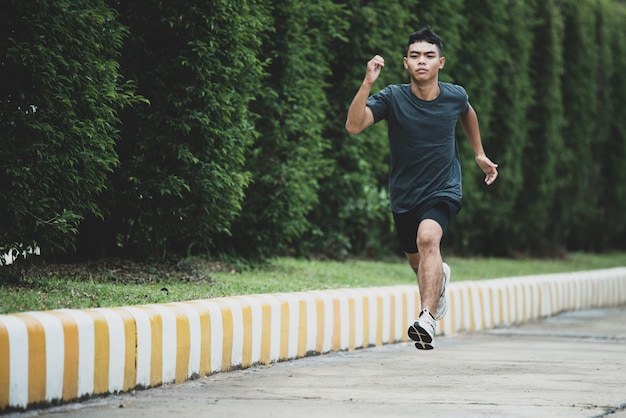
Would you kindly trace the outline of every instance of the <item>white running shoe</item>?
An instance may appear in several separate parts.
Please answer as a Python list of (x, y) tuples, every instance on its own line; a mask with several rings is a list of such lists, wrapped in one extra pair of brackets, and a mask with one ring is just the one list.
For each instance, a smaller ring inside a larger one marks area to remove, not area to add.
[(450, 267), (445, 263), (443, 263), (443, 278), (441, 292), (438, 302), (436, 310), (433, 316), (436, 321), (437, 321), (444, 317), (448, 310), (448, 299), (447, 295), (446, 288), (450, 281), (451, 273)]
[(420, 314), (419, 318), (408, 328), (408, 335), (415, 343), (415, 348), (423, 350), (432, 350), (434, 347), (434, 338), (436, 326), (436, 323), (433, 317), (427, 309), (425, 309)]

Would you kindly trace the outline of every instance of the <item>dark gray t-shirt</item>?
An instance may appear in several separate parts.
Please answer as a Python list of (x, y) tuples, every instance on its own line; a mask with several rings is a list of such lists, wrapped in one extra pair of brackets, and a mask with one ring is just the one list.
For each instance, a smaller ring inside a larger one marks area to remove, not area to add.
[(431, 101), (425, 101), (418, 98), (412, 93), (410, 84), (390, 85), (368, 98), (367, 105), (372, 111), (376, 123), (385, 118), (388, 122), (388, 132), (390, 151), (390, 168), (389, 185), (392, 212), (405, 213), (435, 200), (451, 200), (460, 204), (462, 195), (461, 184), (461, 166), (455, 134), (455, 127), (460, 115), (469, 109), (468, 95), (462, 86), (439, 82), (441, 92), (437, 98)]

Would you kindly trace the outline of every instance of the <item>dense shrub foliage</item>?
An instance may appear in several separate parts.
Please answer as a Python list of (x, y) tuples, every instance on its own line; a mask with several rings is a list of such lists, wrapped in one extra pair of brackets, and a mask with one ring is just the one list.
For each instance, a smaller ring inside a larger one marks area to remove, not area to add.
[(151, 103), (126, 109), (121, 115), (122, 125), (116, 149), (120, 159), (120, 167), (109, 176), (108, 188), (100, 202), (109, 216), (102, 221), (93, 218), (80, 229), (81, 256), (89, 258), (103, 254), (123, 253), (151, 257), (167, 254), (186, 254), (193, 251), (206, 251), (211, 248), (214, 236), (229, 230), (231, 222), (240, 212), (245, 189), (250, 179), (250, 171), (245, 165), (245, 153), (255, 140), (254, 117), (249, 110), (249, 104), (260, 87), (264, 67), (258, 56), (268, 18), (264, 8), (251, 2), (185, 0), (176, 2), (122, 1), (115, 6), (120, 15), (120, 21), (132, 32), (124, 46), (120, 60), (123, 74), (136, 82), (138, 92)]
[(73, 250), (76, 229), (85, 216), (103, 217), (104, 213), (96, 197), (106, 186), (106, 177), (119, 165), (115, 148), (119, 126), (118, 111), (133, 100), (128, 86), (119, 73), (119, 52), (128, 29), (117, 21), (117, 13), (97, 0), (82, 1), (6, 0), (2, 5), (0, 20), (0, 142), (0, 253), (13, 252), (17, 255), (38, 245), (45, 254), (58, 250)]
[(324, 135), (329, 105), (329, 99), (325, 92), (329, 85), (326, 80), (332, 75), (330, 68), (332, 57), (327, 48), (335, 39), (345, 39), (342, 35), (345, 31), (345, 9), (328, 0), (305, 2), (294, 0), (272, 1), (272, 30), (262, 47), (261, 58), (267, 65), (263, 86), (249, 108), (258, 118), (255, 128), (259, 138), (246, 152), (246, 167), (251, 173), (251, 183), (246, 190), (241, 215), (234, 221), (231, 234), (218, 236), (217, 251), (237, 252), (240, 256), (266, 256), (289, 251), (297, 240), (313, 226), (306, 217), (318, 203), (320, 180), (328, 177), (334, 163), (323, 154), (330, 141)]
[(623, 2), (607, 0), (390, 0), (383, 3), (362, 0), (301, 2), (294, 0), (183, 0), (176, 2), (121, 1), (7, 0), (3, 5), (0, 45), (0, 164), (2, 169), (0, 251), (18, 253), (38, 246), (45, 257), (73, 259), (120, 255), (137, 258), (200, 254), (266, 257), (281, 254), (340, 256), (397, 252), (387, 197), (388, 150), (384, 122), (354, 137), (344, 132), (345, 113), (363, 77), (367, 61), (376, 53), (386, 58), (386, 66), (374, 90), (409, 81), (401, 65), (408, 34), (420, 26), (431, 25), (444, 39), (447, 62), (440, 79), (464, 85), (478, 114), (487, 155), (500, 165), (500, 179), (487, 188), (462, 131), (458, 130), (464, 170), (464, 208), (449, 229), (444, 248), (462, 254), (505, 255), (520, 253), (547, 255), (570, 250), (600, 251), (625, 248), (626, 222), (626, 36), (626, 7)]

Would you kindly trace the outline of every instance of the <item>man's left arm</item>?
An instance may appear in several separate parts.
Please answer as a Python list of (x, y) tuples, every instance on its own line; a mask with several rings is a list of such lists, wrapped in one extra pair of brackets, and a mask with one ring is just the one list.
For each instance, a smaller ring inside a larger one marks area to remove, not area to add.
[(488, 185), (492, 184), (496, 179), (498, 175), (497, 169), (498, 165), (494, 163), (486, 156), (482, 143), (477, 115), (472, 106), (468, 103), (468, 110), (460, 115), (459, 119), (462, 127), (471, 145), (475, 155), (475, 161), (486, 175), (485, 182)]

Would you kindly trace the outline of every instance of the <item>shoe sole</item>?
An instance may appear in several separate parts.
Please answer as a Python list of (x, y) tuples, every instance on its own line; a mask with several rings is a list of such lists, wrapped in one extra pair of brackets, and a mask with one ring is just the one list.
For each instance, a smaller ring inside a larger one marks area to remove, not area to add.
[(411, 340), (415, 341), (415, 348), (422, 350), (431, 350), (434, 348), (433, 339), (428, 332), (417, 323), (416, 323), (409, 327), (408, 331), (408, 335)]

